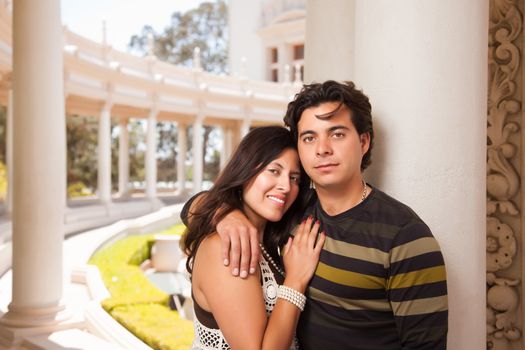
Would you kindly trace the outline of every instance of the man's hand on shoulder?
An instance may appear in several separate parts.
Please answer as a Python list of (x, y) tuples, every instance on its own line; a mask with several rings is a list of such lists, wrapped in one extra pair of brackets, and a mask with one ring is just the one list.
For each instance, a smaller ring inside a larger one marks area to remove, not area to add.
[(248, 272), (251, 274), (255, 273), (259, 258), (260, 251), (259, 244), (259, 236), (257, 230), (240, 210), (234, 210), (225, 216), (222, 220), (218, 222), (216, 228), (222, 242), (221, 247), (223, 262), (225, 266), (230, 265), (233, 275), (245, 278), (248, 276)]

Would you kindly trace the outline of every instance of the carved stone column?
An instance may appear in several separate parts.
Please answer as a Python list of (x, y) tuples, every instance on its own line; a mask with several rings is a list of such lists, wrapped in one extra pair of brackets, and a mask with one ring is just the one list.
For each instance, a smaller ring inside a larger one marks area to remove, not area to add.
[(499, 349), (522, 348), (522, 318), (518, 314), (522, 312), (521, 301), (523, 297), (523, 289), (518, 286), (523, 279), (523, 269), (520, 260), (524, 239), (518, 234), (523, 227), (520, 179), (521, 166), (520, 159), (524, 160), (521, 134), (522, 116), (521, 106), (523, 73), (521, 67), (521, 53), (523, 39), (522, 0), (505, 0), (503, 1), (491, 1), (490, 8), (489, 47), (489, 81), (487, 137), (487, 264), (487, 349)]

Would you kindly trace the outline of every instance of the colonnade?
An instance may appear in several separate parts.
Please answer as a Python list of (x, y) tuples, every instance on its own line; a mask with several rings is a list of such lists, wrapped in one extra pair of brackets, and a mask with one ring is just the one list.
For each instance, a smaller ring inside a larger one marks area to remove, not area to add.
[[(97, 177), (98, 183), (97, 194), (100, 204), (110, 204), (112, 200), (111, 165), (111, 125), (112, 121), (111, 108), (111, 103), (105, 103), (98, 116), (97, 157)], [(157, 197), (157, 131), (156, 127), (158, 111), (151, 110), (146, 121), (145, 184), (145, 194), (147, 199), (154, 201)], [(123, 198), (129, 197), (131, 188), (130, 182), (129, 139), (129, 133), (128, 126), (130, 118), (119, 118), (118, 181), (118, 197)], [(203, 114), (199, 114), (191, 124), (193, 128), (192, 167), (192, 184), (192, 192), (198, 192), (202, 188), (203, 180), (204, 148), (202, 135), (205, 118)], [(174, 121), (177, 125), (177, 155), (176, 159), (177, 179), (177, 189), (175, 194), (186, 194), (186, 162), (188, 150), (187, 143), (188, 124), (181, 121)], [(8, 185), (6, 203), (7, 212), (12, 213), (13, 176), (13, 163), (12, 159), (13, 141), (13, 94), (10, 88), (7, 109), (7, 157), (6, 165), (8, 172)], [(220, 153), (220, 166), (221, 170), (232, 153), (233, 145), (249, 131), (251, 124), (248, 117), (236, 126), (225, 126), (215, 125), (222, 131), (224, 146)]]

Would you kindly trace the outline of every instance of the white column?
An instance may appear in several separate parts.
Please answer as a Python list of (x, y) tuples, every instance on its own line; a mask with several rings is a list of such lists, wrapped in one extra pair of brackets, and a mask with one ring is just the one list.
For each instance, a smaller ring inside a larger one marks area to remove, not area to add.
[(278, 74), (278, 81), (281, 82), (285, 82), (285, 77), (286, 65), (291, 65), (292, 63), (292, 49), (291, 45), (289, 45), (283, 42), (284, 43), (279, 44), (278, 47), (278, 65), (279, 69)]
[[(343, 69), (348, 63), (344, 55), (333, 54), (329, 49), (319, 51), (314, 41), (323, 39), (309, 28), (307, 35), (307, 55), (322, 52), (323, 64), (306, 64), (308, 80), (323, 80), (329, 78), (352, 79), (370, 96), (373, 107), (377, 137), (373, 155), (373, 167), (366, 178), (412, 207), (428, 224), (440, 243), (446, 262), (449, 293), (449, 324), (448, 349), (485, 349), (485, 194), (487, 63), (488, 0), (474, 0), (454, 1), (432, 0), (423, 1), (357, 0), (355, 4), (355, 67), (354, 74)], [(342, 41), (348, 40), (348, 47), (353, 45), (352, 32), (345, 26), (331, 25), (330, 30), (333, 38), (328, 45), (338, 47)], [(308, 8), (307, 16), (322, 17), (331, 11), (332, 6), (324, 5), (325, 11), (312, 11)], [(332, 24), (347, 18), (347, 13), (333, 13)], [(321, 1), (311, 0), (308, 5), (320, 5)], [(332, 67), (338, 70), (335, 76), (327, 68)]]
[(203, 175), (203, 165), (204, 161), (203, 156), (203, 137), (202, 133), (203, 129), (203, 120), (204, 118), (202, 114), (199, 114), (196, 119), (193, 125), (193, 139), (192, 146), (193, 168), (193, 193), (196, 193), (200, 191), (202, 187)]
[(229, 160), (232, 154), (233, 144), (233, 135), (231, 127), (227, 126), (223, 128), (223, 151), (221, 155), (220, 162), (221, 160), (220, 169), (222, 170)]
[(119, 125), (120, 126), (119, 143), (119, 169), (118, 173), (119, 179), (119, 192), (121, 197), (125, 197), (129, 195), (129, 140), (128, 123), (128, 119), (122, 118)]
[(98, 140), (98, 187), (97, 191), (100, 202), (106, 204), (110, 203), (111, 199), (111, 104), (106, 104), (102, 109), (99, 117)]
[(251, 108), (249, 107), (245, 107), (244, 111), (245, 113), (244, 118), (241, 123), (239, 131), (240, 135), (240, 139), (241, 139), (250, 131), (251, 121)]
[(147, 123), (147, 131), (145, 164), (146, 170), (146, 197), (149, 199), (156, 199), (157, 175), (157, 160), (156, 155), (157, 141), (156, 118), (157, 111), (152, 110), (149, 115)]
[[(353, 79), (354, 53), (354, 26), (355, 0), (307, 0), (307, 7), (305, 51), (305, 82), (320, 82), (331, 79), (339, 81)], [(381, 27), (378, 19), (374, 19), (369, 25)], [(381, 59), (386, 59), (385, 55), (381, 54)], [(337, 64), (330, 64), (330, 62), (337, 62)]]
[(186, 190), (186, 166), (185, 164), (187, 152), (187, 128), (185, 124), (179, 122), (177, 128), (178, 132), (177, 141), (178, 150), (177, 157), (177, 174), (178, 194), (184, 194)]
[(186, 191), (186, 156), (188, 149), (187, 126), (184, 124), (179, 122), (177, 125), (177, 150), (178, 148), (177, 157), (177, 194), (184, 194)]
[(3, 325), (21, 327), (46, 326), (62, 321), (64, 308), (61, 304), (63, 283), (62, 245), (64, 234), (64, 212), (66, 204), (66, 152), (62, 41), (59, 0), (37, 1), (18, 0), (14, 2), (13, 19), (13, 98), (15, 115), (13, 119), (13, 174), (15, 178), (13, 202), (13, 232), (12, 299), (7, 313), (0, 320)]
[(7, 194), (6, 203), (7, 213), (12, 213), (13, 203), (13, 167), (14, 169), (13, 162), (13, 110), (14, 108), (13, 93), (12, 89), (8, 89), (8, 94), (7, 118), (6, 127), (6, 159), (7, 181)]

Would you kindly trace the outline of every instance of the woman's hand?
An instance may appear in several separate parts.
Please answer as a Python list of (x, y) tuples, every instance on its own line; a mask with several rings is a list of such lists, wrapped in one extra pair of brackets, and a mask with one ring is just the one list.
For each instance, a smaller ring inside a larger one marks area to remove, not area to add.
[(309, 217), (299, 225), (293, 238), (290, 238), (284, 248), (283, 257), (286, 274), (286, 278), (284, 284), (300, 292), (304, 292), (317, 267), (319, 256), (325, 240), (325, 235), (323, 231), (318, 235), (320, 225), (319, 221), (313, 222), (313, 217)]

